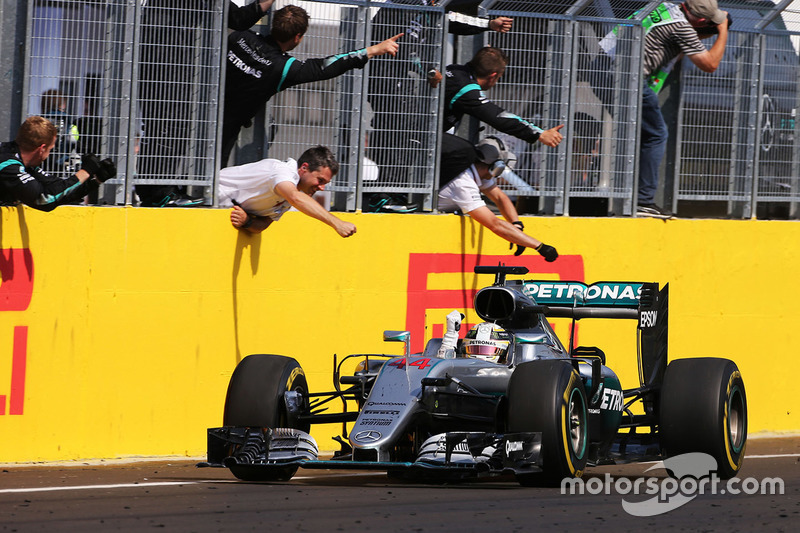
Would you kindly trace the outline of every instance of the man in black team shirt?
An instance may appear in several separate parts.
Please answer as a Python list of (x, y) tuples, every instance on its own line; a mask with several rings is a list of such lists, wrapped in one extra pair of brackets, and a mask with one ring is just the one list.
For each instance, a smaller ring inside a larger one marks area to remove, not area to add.
[[(382, 40), (394, 34), (395, 30), (405, 32), (395, 61), (382, 61), (370, 65), (367, 89), (367, 96), (373, 115), (368, 141), (369, 155), (379, 166), (378, 181), (388, 185), (406, 185), (409, 178), (409, 168), (419, 164), (414, 154), (429, 144), (435, 133), (430, 128), (430, 89), (427, 85), (437, 86), (442, 77), (438, 70), (441, 59), (441, 23), (437, 17), (438, 12), (424, 9), (442, 4), (440, 0), (388, 0), (377, 12), (371, 21), (373, 40)], [(510, 17), (482, 18), (477, 16), (479, 0), (452, 0), (445, 6), (448, 32), (455, 35), (474, 35), (488, 31), (506, 33), (512, 29), (513, 21)], [(422, 9), (405, 9), (410, 6), (417, 6)]]
[(283, 90), (300, 84), (334, 78), (352, 69), (363, 67), (370, 58), (387, 54), (394, 56), (399, 48), (397, 40), (403, 34), (398, 34), (375, 45), (347, 53), (301, 61), (287, 54), (300, 44), (308, 28), (308, 13), (303, 9), (293, 5), (288, 5), (275, 12), (270, 34), (265, 37), (249, 31), (235, 32), (229, 36), (222, 141), (222, 165), (226, 165), (241, 128), (248, 125), (261, 107), (274, 95)]
[(97, 188), (102, 183), (116, 175), (116, 167), (110, 159), (100, 160), (92, 154), (82, 155), (82, 168), (73, 175), (65, 179), (48, 175), (42, 168), (57, 140), (58, 130), (51, 122), (41, 116), (32, 116), (25, 120), (18, 130), (15, 140), (0, 144), (0, 205), (13, 205), (20, 203), (41, 211), (51, 211), (60, 205), (78, 200)]
[[(173, 180), (181, 171), (181, 162), (186, 156), (192, 134), (190, 130), (195, 110), (193, 104), (196, 87), (190, 82), (197, 74), (196, 55), (198, 30), (210, 27), (215, 3), (209, 0), (147, 0), (142, 7), (141, 44), (139, 75), (139, 96), (143, 134), (136, 172), (151, 179)], [(203, 204), (203, 198), (190, 198), (184, 189), (172, 184), (136, 184), (136, 192), (144, 207), (188, 207)], [(269, 10), (275, 0), (257, 0), (241, 7), (228, 0), (228, 29), (245, 30), (257, 23)]]
[(445, 114), (443, 122), (444, 131), (452, 133), (458, 126), (464, 114), (470, 115), (500, 131), (530, 143), (539, 142), (550, 147), (556, 147), (564, 138), (559, 131), (563, 125), (544, 130), (516, 115), (506, 111), (486, 97), (485, 92), (494, 87), (503, 74), (508, 63), (508, 57), (501, 49), (490, 47), (484, 47), (465, 65), (449, 65), (446, 70), (445, 93)]

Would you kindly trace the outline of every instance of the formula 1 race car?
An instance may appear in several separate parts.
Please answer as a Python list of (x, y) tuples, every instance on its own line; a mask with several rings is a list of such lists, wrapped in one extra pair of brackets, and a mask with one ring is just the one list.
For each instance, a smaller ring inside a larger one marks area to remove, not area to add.
[[(208, 429), (208, 466), (226, 466), (239, 480), (270, 481), (289, 480), (299, 468), (384, 470), (392, 476), (429, 480), (458, 480), (493, 474), (513, 474), (522, 485), (559, 484), (562, 479), (581, 476), (586, 466), (660, 459), (688, 452), (704, 452), (716, 458), (720, 478), (733, 477), (741, 468), (746, 444), (747, 410), (744, 382), (734, 361), (716, 358), (677, 359), (667, 364), (668, 285), (659, 290), (658, 283), (595, 283), (507, 280), (506, 275), (527, 275), (527, 267), (477, 266), (475, 272), (495, 275), (494, 284), (477, 291), (473, 304), (484, 332), (470, 333), (454, 347), (443, 346), (443, 338), (430, 339), (422, 353), (409, 354), (409, 331), (385, 331), (384, 340), (405, 342), (405, 356), (358, 354), (334, 361), (334, 392), (310, 393), (303, 370), (294, 358), (260, 354), (246, 356), (235, 368), (228, 387), (222, 427)], [(574, 333), (566, 347), (555, 334), (548, 317), (566, 317), (574, 321), (597, 318), (637, 320), (639, 387), (623, 390), (616, 374), (607, 366), (604, 352), (596, 347), (573, 346)], [(319, 460), (319, 447), (309, 432), (311, 424), (342, 423), (342, 435), (335, 438), (340, 448), (331, 459)], [(344, 363), (357, 363), (353, 374), (342, 373)], [(341, 402), (342, 410), (328, 413), (328, 408)]]

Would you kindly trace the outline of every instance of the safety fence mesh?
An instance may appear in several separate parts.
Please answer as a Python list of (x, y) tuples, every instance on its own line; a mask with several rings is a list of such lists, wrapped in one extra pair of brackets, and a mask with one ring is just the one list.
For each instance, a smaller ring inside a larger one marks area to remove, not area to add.
[[(435, 206), (443, 90), (429, 87), (427, 72), (466, 57), (485, 44), (502, 48), (512, 59), (502, 79), (486, 96), (509, 111), (545, 129), (562, 124), (565, 141), (556, 148), (527, 143), (487, 127), (474, 133), (500, 136), (519, 159), (515, 170), (504, 175), (500, 186), (533, 213), (575, 214), (585, 200), (602, 201), (605, 214), (633, 215), (637, 191), (643, 18), (659, 2), (626, 0), (490, 1), (483, 2), (408, 0), (295, 1), (277, 0), (272, 10), (294, 2), (312, 15), (308, 34), (291, 54), (300, 60), (355, 51), (402, 32), (398, 56), (373, 58), (366, 66), (333, 79), (299, 86), (277, 93), (240, 136), (231, 163), (244, 163), (263, 158), (296, 158), (307, 148), (320, 143), (332, 148), (342, 167), (330, 187), (335, 210), (370, 209), (370, 202), (379, 194), (394, 194), (426, 211)], [(142, 0), (72, 1), (32, 0), (28, 6), (23, 114), (43, 114), (59, 127), (61, 134), (46, 169), (66, 177), (78, 167), (81, 153), (90, 152), (117, 160), (119, 172), (91, 202), (122, 204), (156, 196), (169, 189), (190, 192), (212, 205), (215, 180), (220, 164), (221, 101), (225, 90), (224, 73), (228, 0)], [(718, 2), (733, 18), (727, 51), (716, 73), (703, 73), (686, 58), (673, 73), (661, 103), (671, 122), (670, 142), (662, 171), (664, 204), (691, 215), (766, 216), (796, 217), (800, 196), (800, 142), (795, 132), (800, 89), (800, 13), (791, 1), (727, 0)], [(510, 33), (483, 32), (465, 36), (448, 33), (448, 11), (453, 9), (484, 17), (512, 16), (515, 25)], [(268, 15), (253, 30), (266, 35), (271, 21)], [(606, 50), (613, 34), (613, 54)]]

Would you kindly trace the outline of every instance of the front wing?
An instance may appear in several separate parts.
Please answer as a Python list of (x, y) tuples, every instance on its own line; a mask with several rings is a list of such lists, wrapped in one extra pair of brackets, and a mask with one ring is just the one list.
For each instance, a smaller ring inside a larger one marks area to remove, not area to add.
[[(200, 466), (228, 467), (237, 478), (249, 480), (265, 480), (288, 479), (296, 468), (321, 469), (345, 469), (386, 471), (398, 477), (440, 479), (464, 479), (488, 475), (536, 473), (541, 471), (541, 433), (494, 434), (477, 432), (452, 432), (435, 435), (424, 442), (415, 461), (400, 462), (384, 461), (354, 461), (342, 457), (326, 460), (319, 459), (318, 446), (310, 434), (295, 429), (281, 428), (273, 429), (237, 427), (220, 427), (208, 429), (208, 461)], [(287, 478), (286, 471), (291, 470)]]

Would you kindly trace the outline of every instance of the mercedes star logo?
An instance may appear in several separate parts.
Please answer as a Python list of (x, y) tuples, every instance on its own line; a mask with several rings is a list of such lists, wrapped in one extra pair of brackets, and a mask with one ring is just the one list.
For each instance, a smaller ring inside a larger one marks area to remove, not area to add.
[(380, 432), (373, 430), (366, 430), (358, 433), (354, 436), (354, 440), (366, 443), (370, 443), (378, 441), (382, 436)]

